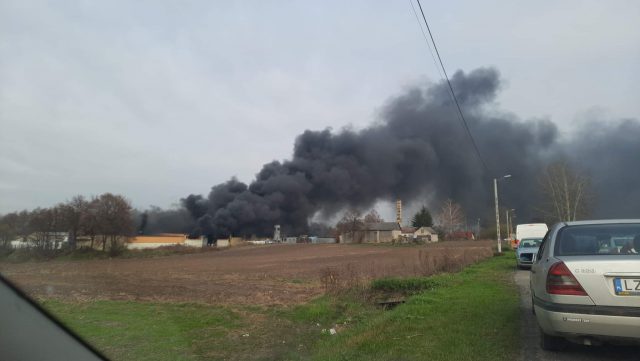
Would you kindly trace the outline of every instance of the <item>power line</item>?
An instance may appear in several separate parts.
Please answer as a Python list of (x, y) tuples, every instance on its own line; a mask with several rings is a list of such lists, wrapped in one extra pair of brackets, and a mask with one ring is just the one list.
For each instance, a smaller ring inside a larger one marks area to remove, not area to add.
[[(488, 173), (488, 169), (484, 160), (481, 154), (473, 136), (469, 128), (466, 120), (461, 109), (459, 102), (456, 96), (444, 66), (435, 41), (429, 26), (422, 7), (420, 1), (421, 0), (416, 0), (419, 6), (420, 11), (425, 24), (436, 54), (441, 68), (444, 74), (451, 95), (455, 104), (461, 121), (470, 139), (476, 154), (482, 165), (486, 173)], [(425, 34), (425, 41), (427, 39)], [(427, 40), (427, 45), (429, 43)], [(429, 46), (430, 52), (431, 50)], [(413, 9), (413, 2), (412, 7)], [(415, 7), (414, 10), (415, 13)]]
[(434, 65), (438, 72), (442, 81), (444, 81), (444, 76), (438, 64), (431, 46), (426, 33), (422, 24), (422, 22), (419, 18), (413, 2), (413, 0), (409, 0), (411, 6), (415, 17), (417, 22), (419, 26), (424, 39), (427, 46), (432, 59), (434, 63)]

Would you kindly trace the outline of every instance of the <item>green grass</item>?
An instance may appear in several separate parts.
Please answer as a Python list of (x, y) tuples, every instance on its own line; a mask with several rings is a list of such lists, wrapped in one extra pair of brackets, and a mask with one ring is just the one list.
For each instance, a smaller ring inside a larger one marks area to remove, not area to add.
[[(513, 259), (509, 254), (472, 266), (457, 274), (448, 274), (425, 278), (385, 279), (372, 282), (373, 293), (398, 293), (413, 294), (406, 303), (386, 312), (358, 295), (324, 296), (306, 304), (288, 307), (239, 306), (235, 307), (191, 304), (141, 303), (122, 301), (96, 301), (84, 303), (44, 302), (46, 307), (109, 357), (115, 360), (375, 360), (509, 360), (514, 358), (518, 347), (518, 297), (512, 281)], [(337, 336), (327, 333), (330, 328), (337, 328)]]
[(397, 292), (410, 294), (433, 289), (443, 284), (439, 280), (434, 277), (413, 277), (411, 278), (386, 278), (374, 280), (371, 284), (371, 289), (376, 291), (391, 292)]
[(111, 358), (117, 360), (190, 360), (208, 357), (209, 344), (213, 343), (218, 347), (226, 346), (228, 331), (238, 328), (243, 322), (238, 314), (224, 308), (190, 304), (139, 303), (124, 301), (98, 301), (87, 303), (75, 304), (47, 301), (43, 305), (79, 334)]

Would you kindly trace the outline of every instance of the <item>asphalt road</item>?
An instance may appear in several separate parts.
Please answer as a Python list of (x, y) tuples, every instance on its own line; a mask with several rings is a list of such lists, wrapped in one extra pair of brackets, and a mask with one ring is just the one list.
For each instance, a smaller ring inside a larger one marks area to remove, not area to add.
[(522, 317), (521, 334), (523, 338), (523, 345), (520, 360), (525, 361), (556, 361), (611, 360), (619, 361), (626, 360), (640, 360), (640, 347), (618, 346), (613, 345), (595, 346), (587, 346), (572, 344), (565, 350), (561, 352), (555, 352), (543, 351), (539, 345), (540, 341), (538, 328), (535, 316), (531, 311), (531, 296), (529, 288), (529, 278), (530, 272), (527, 270), (518, 270), (515, 274), (515, 280), (520, 292), (520, 306)]

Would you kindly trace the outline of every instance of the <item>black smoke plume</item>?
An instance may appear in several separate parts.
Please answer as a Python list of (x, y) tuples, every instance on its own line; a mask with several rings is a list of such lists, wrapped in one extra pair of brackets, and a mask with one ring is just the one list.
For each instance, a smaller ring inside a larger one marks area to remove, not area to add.
[(194, 219), (198, 233), (216, 236), (241, 235), (270, 235), (274, 224), (280, 224), (292, 234), (306, 233), (310, 219), (315, 215), (326, 216), (347, 207), (366, 209), (379, 200), (402, 199), (406, 203), (428, 199), (434, 204), (449, 197), (462, 204), (471, 219), (488, 215), (493, 204), (492, 178), (508, 173), (514, 176), (501, 186), (502, 201), (510, 207), (518, 209), (519, 222), (535, 216), (536, 178), (540, 171), (549, 161), (563, 157), (579, 165), (592, 176), (601, 201), (595, 214), (617, 216), (636, 214), (640, 208), (640, 189), (634, 185), (640, 170), (638, 166), (640, 124), (635, 120), (604, 124), (594, 123), (580, 129), (574, 139), (561, 140), (556, 125), (547, 119), (522, 120), (513, 114), (498, 111), (494, 101), (500, 87), (499, 73), (495, 69), (481, 68), (466, 74), (460, 70), (450, 79), (487, 167), (483, 168), (456, 114), (446, 85), (442, 83), (409, 89), (386, 104), (379, 121), (362, 130), (345, 129), (337, 132), (328, 129), (317, 131), (308, 130), (297, 137), (290, 161), (266, 163), (249, 185), (234, 178), (213, 187), (208, 196), (190, 195), (181, 201)]
[(185, 207), (178, 207), (163, 209), (153, 206), (148, 209), (143, 211), (135, 210), (132, 215), (134, 224), (138, 224), (138, 235), (145, 235), (163, 233), (172, 233), (191, 234), (197, 231), (196, 223), (191, 214)]

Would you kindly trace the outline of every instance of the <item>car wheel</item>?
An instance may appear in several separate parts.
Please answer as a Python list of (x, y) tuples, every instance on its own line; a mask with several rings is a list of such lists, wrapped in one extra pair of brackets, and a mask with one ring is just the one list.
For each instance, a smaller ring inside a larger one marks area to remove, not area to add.
[(567, 346), (567, 342), (564, 338), (555, 336), (548, 335), (540, 328), (540, 344), (542, 349), (548, 351), (560, 351), (564, 350)]

